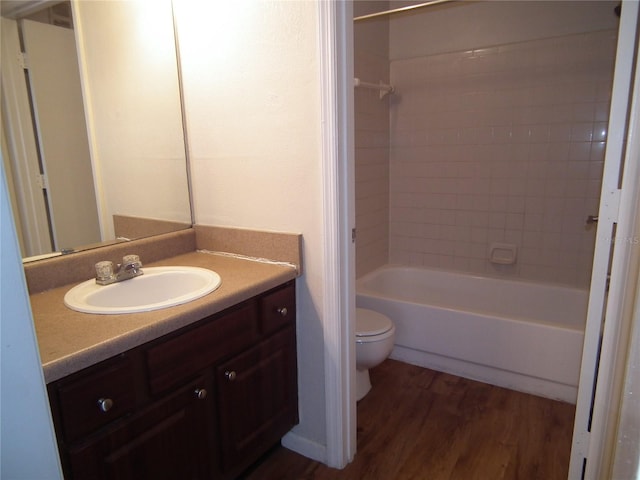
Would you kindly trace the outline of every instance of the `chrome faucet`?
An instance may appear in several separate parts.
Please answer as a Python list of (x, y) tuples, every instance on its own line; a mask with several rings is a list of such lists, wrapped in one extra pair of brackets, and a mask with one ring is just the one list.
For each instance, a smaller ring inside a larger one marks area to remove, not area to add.
[(130, 279), (143, 274), (142, 265), (138, 255), (125, 255), (121, 264), (117, 264), (115, 272), (113, 262), (109, 261), (102, 261), (95, 264), (96, 274), (96, 283), (100, 285), (106, 285)]

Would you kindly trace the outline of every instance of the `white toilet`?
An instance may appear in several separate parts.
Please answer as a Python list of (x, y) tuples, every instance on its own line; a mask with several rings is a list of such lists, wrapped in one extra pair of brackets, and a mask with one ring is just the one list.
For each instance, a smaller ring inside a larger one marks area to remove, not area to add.
[(357, 400), (362, 399), (372, 389), (368, 370), (383, 362), (389, 355), (393, 349), (395, 336), (395, 326), (388, 317), (378, 312), (361, 308), (356, 308), (356, 392)]

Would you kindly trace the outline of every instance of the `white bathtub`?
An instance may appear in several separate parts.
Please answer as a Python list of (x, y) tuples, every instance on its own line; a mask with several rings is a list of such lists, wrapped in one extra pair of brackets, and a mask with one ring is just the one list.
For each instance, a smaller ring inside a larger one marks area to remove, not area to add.
[(573, 403), (576, 399), (588, 297), (588, 291), (570, 287), (501, 279), (447, 271), (396, 266), (385, 266), (357, 280), (357, 306), (374, 310), (389, 316), (396, 325), (396, 343), (390, 358), (508, 388)]

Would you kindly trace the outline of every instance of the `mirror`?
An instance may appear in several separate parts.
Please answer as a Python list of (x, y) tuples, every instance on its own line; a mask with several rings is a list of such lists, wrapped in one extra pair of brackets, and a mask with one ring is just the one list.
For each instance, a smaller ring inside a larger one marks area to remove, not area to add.
[[(177, 59), (171, 0), (149, 0), (46, 2), (12, 2), (2, 0), (2, 141), (3, 155), (17, 227), (24, 256), (39, 258), (53, 252), (83, 249), (190, 227), (192, 222)], [(49, 48), (67, 42), (71, 38), (71, 50), (57, 56)], [(18, 58), (23, 48), (27, 53), (20, 59), (28, 68), (3, 59)], [(76, 68), (75, 81), (66, 75)]]

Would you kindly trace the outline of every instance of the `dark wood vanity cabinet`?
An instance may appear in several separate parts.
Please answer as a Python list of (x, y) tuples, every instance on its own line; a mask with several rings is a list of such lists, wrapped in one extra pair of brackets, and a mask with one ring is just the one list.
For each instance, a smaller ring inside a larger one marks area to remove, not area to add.
[(295, 323), (295, 285), (293, 281), (213, 316), (50, 384), (48, 389), (65, 478), (78, 480), (91, 479), (233, 479), (253, 463), (298, 422)]

